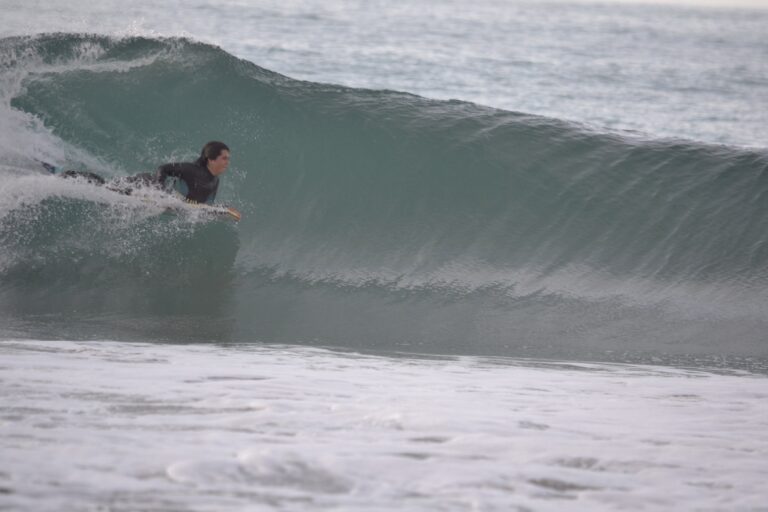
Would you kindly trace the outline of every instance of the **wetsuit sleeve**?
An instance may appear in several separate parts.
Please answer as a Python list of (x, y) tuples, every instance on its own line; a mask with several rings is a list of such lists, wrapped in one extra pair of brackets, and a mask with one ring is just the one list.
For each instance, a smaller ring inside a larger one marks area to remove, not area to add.
[(166, 181), (169, 176), (171, 177), (184, 178), (185, 170), (185, 165), (180, 163), (168, 163), (170, 164), (165, 164), (159, 167), (156, 172), (156, 179), (158, 183), (162, 186), (164, 186)]
[(205, 168), (193, 163), (187, 162), (185, 163), (171, 163), (160, 166), (157, 170), (156, 175), (156, 179), (160, 187), (168, 191), (174, 190), (189, 200), (197, 202), (211, 202), (218, 188), (218, 178), (214, 176)]
[(170, 163), (158, 167), (155, 178), (160, 188), (168, 192), (175, 191), (187, 199), (190, 199), (190, 183), (194, 183), (194, 171), (190, 169), (190, 165), (185, 163)]

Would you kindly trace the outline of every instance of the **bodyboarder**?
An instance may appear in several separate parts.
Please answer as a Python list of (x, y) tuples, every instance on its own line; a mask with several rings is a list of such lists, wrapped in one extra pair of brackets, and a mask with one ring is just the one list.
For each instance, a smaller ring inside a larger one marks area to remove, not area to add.
[[(227, 170), (230, 160), (230, 151), (227, 145), (219, 141), (210, 141), (202, 148), (200, 156), (193, 162), (169, 163), (159, 166), (155, 173), (143, 173), (106, 182), (102, 177), (95, 173), (83, 171), (65, 171), (58, 175), (67, 178), (81, 178), (98, 185), (104, 185), (111, 190), (126, 195), (130, 195), (136, 187), (148, 186), (157, 187), (167, 191), (174, 190), (184, 197), (186, 201), (193, 203), (202, 203), (212, 205), (219, 187), (219, 177)], [(239, 220), (241, 215), (236, 209), (229, 207), (229, 214)], [(55, 173), (56, 168), (47, 164), (43, 164), (50, 172)]]

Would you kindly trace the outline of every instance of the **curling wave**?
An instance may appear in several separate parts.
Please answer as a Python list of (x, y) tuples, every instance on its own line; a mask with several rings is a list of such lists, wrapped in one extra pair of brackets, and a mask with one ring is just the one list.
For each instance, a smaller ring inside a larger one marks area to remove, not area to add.
[[(49, 34), (0, 40), (0, 104), (5, 121), (0, 125), (3, 183), (0, 189), (0, 300), (6, 336), (17, 335), (192, 340), (301, 342), (399, 350), (632, 360), (711, 357), (767, 358), (768, 254), (768, 156), (766, 152), (676, 140), (648, 140), (636, 135), (596, 133), (571, 123), (455, 101), (437, 101), (392, 91), (361, 90), (293, 80), (239, 59), (216, 47), (181, 39), (114, 38), (79, 34)], [(34, 158), (117, 176), (151, 169), (161, 162), (189, 158), (208, 138), (224, 139), (233, 150), (233, 163), (218, 197), (245, 212), (240, 225), (168, 217), (84, 183), (69, 183), (42, 175)]]

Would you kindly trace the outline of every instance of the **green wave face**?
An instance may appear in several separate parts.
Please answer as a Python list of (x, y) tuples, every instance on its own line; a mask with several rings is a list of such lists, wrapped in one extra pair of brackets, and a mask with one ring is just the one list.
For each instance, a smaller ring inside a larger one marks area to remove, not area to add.
[[(16, 333), (139, 339), (302, 342), (384, 349), (561, 357), (633, 359), (629, 354), (768, 356), (764, 335), (766, 305), (768, 157), (765, 152), (703, 145), (683, 140), (647, 140), (636, 134), (600, 134), (570, 123), (454, 101), (436, 101), (392, 91), (359, 90), (292, 80), (236, 58), (215, 47), (184, 40), (118, 39), (88, 35), (57, 34), (1, 40), (3, 92), (11, 126), (0, 129), (6, 159), (6, 205), (0, 215), (0, 300), (10, 335)], [(29, 144), (29, 157), (59, 156), (61, 164), (114, 176), (149, 170), (166, 161), (190, 160), (208, 139), (224, 140), (232, 149), (233, 160), (217, 198), (244, 211), (239, 225), (125, 213), (131, 208), (84, 184), (61, 184), (53, 178), (33, 175), (37, 165), (19, 156), (19, 142)]]

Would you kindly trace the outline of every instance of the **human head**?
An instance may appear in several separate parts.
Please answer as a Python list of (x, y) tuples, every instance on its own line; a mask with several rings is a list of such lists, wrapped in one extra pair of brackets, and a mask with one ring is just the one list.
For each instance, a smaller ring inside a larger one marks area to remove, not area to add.
[(197, 161), (198, 164), (208, 169), (213, 174), (217, 176), (225, 171), (229, 163), (229, 147), (221, 141), (210, 141), (202, 148), (200, 156)]

